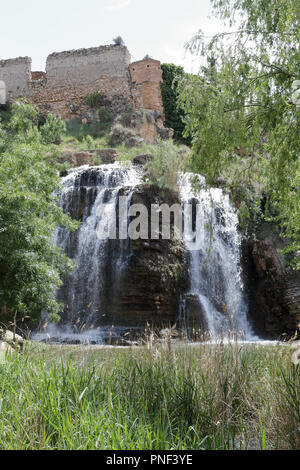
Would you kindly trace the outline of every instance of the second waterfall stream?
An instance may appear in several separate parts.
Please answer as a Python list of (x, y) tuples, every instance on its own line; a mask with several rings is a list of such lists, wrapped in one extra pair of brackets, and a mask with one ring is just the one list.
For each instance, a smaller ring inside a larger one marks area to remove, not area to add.
[[(248, 340), (253, 340), (257, 339), (254, 334), (247, 318), (248, 308), (247, 296), (245, 291), (240, 257), (241, 243), (242, 239), (238, 229), (238, 215), (230, 200), (229, 195), (224, 193), (222, 189), (216, 188), (206, 188), (204, 179), (200, 177), (193, 186), (194, 174), (186, 173), (180, 179), (180, 192), (182, 202), (186, 204), (193, 202), (195, 206), (194, 225), (198, 224), (196, 228), (196, 236), (185, 233), (185, 243), (190, 255), (189, 266), (190, 288), (189, 294), (193, 295), (198, 305), (199, 313), (202, 317), (202, 323), (205, 329), (209, 332), (212, 339), (216, 339), (220, 335), (226, 335), (229, 331), (237, 333), (239, 337)], [(194, 186), (198, 186), (202, 189), (194, 189)]]

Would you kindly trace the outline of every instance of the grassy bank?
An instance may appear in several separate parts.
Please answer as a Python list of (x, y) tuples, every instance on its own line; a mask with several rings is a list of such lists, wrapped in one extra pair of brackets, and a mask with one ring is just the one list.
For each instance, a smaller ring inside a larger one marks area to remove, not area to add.
[(60, 348), (28, 344), (24, 354), (8, 356), (0, 362), (0, 449), (116, 449), (129, 450), (148, 449), (152, 450), (173, 449), (294, 449), (300, 447), (300, 386), (299, 367), (291, 363), (291, 348), (282, 346), (234, 345), (203, 345), (188, 347), (184, 346), (169, 350), (162, 348), (96, 350), (71, 347)]

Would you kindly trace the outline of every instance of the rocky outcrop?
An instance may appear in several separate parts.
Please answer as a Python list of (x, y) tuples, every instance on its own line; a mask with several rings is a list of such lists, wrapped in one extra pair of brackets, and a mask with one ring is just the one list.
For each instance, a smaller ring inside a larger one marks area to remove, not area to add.
[(139, 155), (134, 158), (132, 162), (133, 162), (134, 165), (140, 165), (144, 166), (152, 160), (154, 158), (150, 155), (146, 154), (144, 155)]
[[(163, 240), (160, 234), (157, 239), (151, 240), (151, 204), (172, 206), (179, 202), (179, 196), (176, 192), (153, 185), (142, 184), (142, 169), (135, 166), (116, 164), (89, 168), (83, 167), (70, 171), (66, 184), (67, 191), (62, 191), (59, 202), (60, 206), (74, 218), (82, 222), (80, 229), (72, 233), (63, 230), (57, 233), (57, 244), (62, 246), (69, 257), (75, 259), (77, 267), (64, 281), (64, 285), (60, 288), (57, 297), (65, 306), (61, 316), (62, 320), (58, 328), (69, 330), (65, 333), (70, 338), (70, 328), (73, 333), (101, 329), (101, 334), (109, 333), (114, 325), (114, 337), (125, 329), (145, 328), (148, 323), (152, 326), (169, 326), (177, 321), (181, 295), (186, 289), (187, 278), (186, 265), (187, 253), (182, 241), (175, 237), (171, 212), (171, 239)], [(126, 214), (120, 212), (124, 202), (123, 196), (127, 198), (125, 202), (127, 209), (129, 205), (139, 204), (148, 211), (148, 235), (141, 239), (135, 240), (131, 237), (120, 239), (120, 225), (126, 230), (125, 224), (133, 222)], [(102, 238), (100, 228), (106, 228), (112, 236), (107, 238), (107, 230)]]
[(102, 164), (112, 164), (116, 162), (118, 155), (118, 154), (117, 150), (113, 149), (105, 148), (107, 149), (97, 149), (95, 152), (96, 156), (98, 156), (99, 157)]
[(200, 330), (204, 332), (208, 330), (208, 324), (203, 311), (203, 307), (200, 302), (198, 296), (192, 293), (184, 295), (184, 304), (183, 309), (184, 307), (185, 317), (184, 319), (185, 325), (182, 325), (189, 330), (189, 331), (193, 329)]
[[(118, 153), (116, 149), (104, 148), (105, 149), (100, 149), (85, 151), (80, 152), (69, 149), (65, 149), (62, 153), (59, 158), (59, 163), (68, 163), (72, 167), (76, 168), (85, 165), (91, 166), (105, 164), (111, 164), (115, 163), (118, 157)], [(60, 176), (66, 176), (65, 174)]]
[(259, 234), (259, 239), (251, 243), (249, 249), (249, 254), (251, 258), (252, 270), (252, 316), (258, 328), (266, 337), (275, 338), (298, 338), (300, 334), (300, 272), (292, 270), (288, 265), (284, 257), (280, 252), (284, 245), (277, 232), (276, 227), (269, 224), (265, 224)]
[[(152, 326), (174, 324), (177, 319), (181, 294), (187, 287), (187, 253), (182, 241), (173, 237), (169, 240), (151, 240), (150, 236), (148, 240), (127, 240), (126, 259), (125, 267), (121, 274), (119, 289), (112, 298), (117, 299), (114, 305), (110, 305), (110, 309), (114, 314), (112, 319), (109, 313), (105, 319), (110, 323), (137, 327), (144, 326), (148, 323)], [(132, 204), (142, 204), (148, 209), (150, 226), (151, 204), (167, 204), (172, 205), (179, 202), (177, 193), (169, 190), (164, 190), (152, 185), (142, 185), (135, 189), (132, 200)]]
[(118, 146), (124, 143), (127, 148), (138, 147), (144, 142), (143, 138), (138, 135), (133, 129), (126, 127), (118, 123), (115, 123), (112, 128), (109, 138), (110, 145)]
[(94, 155), (90, 152), (80, 152), (69, 149), (65, 149), (61, 154), (58, 159), (59, 163), (67, 163), (72, 167), (79, 167), (84, 165), (88, 165), (90, 166), (94, 164)]
[(115, 120), (111, 131), (110, 138), (111, 145), (119, 145), (123, 143), (128, 147), (132, 147), (140, 145), (144, 141), (148, 143), (155, 143), (158, 138), (165, 139), (173, 138), (174, 131), (164, 127), (164, 121), (163, 113), (158, 110), (139, 110), (137, 111), (131, 111), (118, 116)]

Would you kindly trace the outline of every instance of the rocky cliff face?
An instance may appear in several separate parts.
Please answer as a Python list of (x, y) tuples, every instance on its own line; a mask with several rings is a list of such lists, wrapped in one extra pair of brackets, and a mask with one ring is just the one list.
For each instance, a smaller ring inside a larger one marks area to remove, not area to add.
[(293, 338), (300, 334), (300, 272), (294, 271), (288, 266), (286, 261), (280, 251), (285, 246), (278, 233), (275, 226), (268, 224), (264, 224), (258, 235), (258, 240), (253, 242), (248, 245), (248, 280), (252, 287), (250, 291), (251, 301), (251, 315), (258, 331), (268, 338)]
[[(187, 265), (187, 253), (182, 241), (173, 237), (169, 240), (151, 240), (150, 235), (148, 240), (127, 240), (124, 252), (125, 262), (120, 277), (119, 289), (111, 298), (115, 299), (106, 318), (109, 323), (131, 326), (144, 326), (148, 323), (153, 326), (174, 324), (178, 315), (180, 298), (187, 285), (188, 280)], [(149, 219), (149, 231), (151, 226), (150, 220), (151, 204), (165, 204), (172, 205), (179, 202), (178, 196), (174, 191), (164, 190), (152, 185), (142, 185), (135, 188), (131, 204), (142, 204), (148, 209)]]

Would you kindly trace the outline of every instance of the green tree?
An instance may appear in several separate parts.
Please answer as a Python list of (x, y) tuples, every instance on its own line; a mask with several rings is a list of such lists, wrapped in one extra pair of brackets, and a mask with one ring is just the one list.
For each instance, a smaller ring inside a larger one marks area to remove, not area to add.
[(55, 146), (44, 145), (44, 137), (37, 128), (38, 114), (33, 105), (22, 103), (13, 104), (12, 117), (5, 127), (0, 125), (0, 309), (1, 321), (17, 314), (28, 315), (33, 319), (37, 318), (44, 309), (53, 314), (60, 309), (54, 298), (55, 292), (64, 274), (72, 268), (72, 262), (52, 242), (52, 236), (57, 226), (66, 227), (71, 230), (75, 230), (78, 224), (71, 220), (57, 205), (57, 199), (54, 193), (59, 187), (59, 172), (53, 157)]
[(271, 215), (281, 223), (285, 237), (291, 241), (287, 251), (300, 252), (300, 210), (299, 206), (300, 182), (299, 152), (300, 146), (300, 111), (296, 89), (300, 73), (300, 4), (299, 0), (212, 0), (213, 10), (229, 27), (227, 32), (208, 38), (200, 31), (188, 45), (189, 51), (210, 59), (209, 68), (201, 70), (196, 87), (195, 77), (186, 77), (181, 81), (179, 101), (185, 112), (186, 135), (190, 135), (193, 142), (192, 169), (206, 176), (209, 183), (213, 183), (222, 175), (231, 186), (249, 186), (258, 193), (263, 191), (267, 194), (268, 202), (267, 207), (272, 207)]

